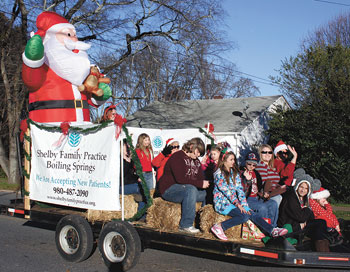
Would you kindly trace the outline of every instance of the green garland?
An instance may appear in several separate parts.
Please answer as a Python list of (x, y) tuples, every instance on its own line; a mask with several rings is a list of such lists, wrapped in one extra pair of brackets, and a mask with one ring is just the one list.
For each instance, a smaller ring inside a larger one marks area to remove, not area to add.
[(215, 145), (214, 140), (214, 138), (209, 135), (206, 131), (199, 127), (198, 126), (199, 131), (203, 134), (209, 139), (210, 139), (211, 143), (211, 146), (214, 146)]
[[(69, 127), (69, 131), (78, 132), (84, 134), (94, 133), (101, 130), (109, 125), (109, 124), (113, 122), (114, 121), (109, 120), (109, 121), (102, 122), (102, 123), (89, 128), (83, 129), (85, 128), (71, 126)], [(60, 132), (62, 131), (60, 126), (52, 126), (42, 125), (38, 123), (31, 120), (32, 119), (27, 119), (28, 124), (34, 125), (39, 129), (51, 132)]]
[(129, 221), (133, 221), (138, 219), (142, 217), (146, 212), (149, 206), (150, 207), (153, 203), (152, 198), (151, 198), (149, 189), (144, 178), (141, 164), (137, 154), (133, 145), (131, 136), (129, 134), (128, 130), (124, 124), (122, 127), (124, 132), (126, 136), (126, 139), (131, 151), (132, 157), (132, 159), (135, 165), (137, 174), (141, 180), (141, 183), (144, 194), (146, 198), (146, 205), (140, 210), (132, 217), (126, 220)]

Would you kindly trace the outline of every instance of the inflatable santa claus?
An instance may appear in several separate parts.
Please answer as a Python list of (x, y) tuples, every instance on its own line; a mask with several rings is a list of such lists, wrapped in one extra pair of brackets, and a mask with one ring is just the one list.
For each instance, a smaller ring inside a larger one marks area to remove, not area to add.
[(38, 30), (27, 43), (23, 57), (22, 77), (25, 84), (29, 90), (29, 118), (36, 122), (51, 123), (72, 122), (70, 123), (81, 124), (90, 121), (89, 109), (89, 105), (96, 107), (104, 103), (111, 95), (111, 89), (106, 83), (100, 83), (98, 87), (103, 90), (103, 94), (99, 97), (78, 91), (78, 89), (90, 73), (90, 63), (86, 50), (90, 48), (90, 45), (78, 40), (74, 26), (61, 16), (53, 12), (43, 12), (37, 18), (36, 24)]

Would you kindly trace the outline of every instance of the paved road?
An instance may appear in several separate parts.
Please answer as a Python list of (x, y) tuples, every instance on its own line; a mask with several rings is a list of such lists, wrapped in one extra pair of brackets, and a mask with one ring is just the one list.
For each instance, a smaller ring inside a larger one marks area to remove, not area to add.
[[(81, 263), (70, 263), (62, 259), (58, 253), (54, 241), (55, 233), (53, 229), (43, 225), (36, 225), (23, 219), (0, 215), (0, 272), (63, 272), (106, 272), (109, 270), (105, 266), (98, 250), (87, 260)], [(247, 261), (243, 262), (234, 258), (221, 260), (216, 256), (209, 255), (209, 256), (200, 255), (192, 256), (152, 249), (147, 249), (142, 253), (138, 264), (130, 271), (135, 272), (162, 272), (160, 271), (173, 272), (189, 271), (198, 272), (213, 272), (218, 271), (222, 272), (237, 271), (259, 271), (273, 272), (277, 271), (290, 272), (292, 271), (305, 272), (321, 271), (318, 269), (302, 269), (265, 266)], [(0, 191), (0, 204), (5, 204), (14, 197), (13, 193)], [(331, 270), (334, 271), (342, 271), (340, 270)]]

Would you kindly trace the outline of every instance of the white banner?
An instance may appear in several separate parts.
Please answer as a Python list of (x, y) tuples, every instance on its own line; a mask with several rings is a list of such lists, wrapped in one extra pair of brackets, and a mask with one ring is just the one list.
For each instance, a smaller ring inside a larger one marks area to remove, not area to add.
[(30, 199), (56, 204), (81, 208), (101, 210), (120, 210), (119, 196), (120, 166), (120, 139), (115, 141), (115, 126), (111, 125), (95, 133), (85, 134), (70, 132), (59, 148), (52, 145), (62, 137), (62, 133), (58, 132), (49, 132), (31, 125), (32, 152), (30, 182)]
[(145, 133), (149, 135), (151, 140), (152, 146), (154, 152), (154, 156), (157, 156), (162, 150), (166, 146), (166, 142), (169, 138), (173, 138), (180, 143), (180, 150), (182, 147), (182, 145), (192, 138), (197, 137), (201, 138), (205, 144), (210, 144), (210, 140), (205, 137), (198, 129), (152, 129), (142, 128), (128, 127), (129, 134), (132, 138), (134, 147), (136, 148), (137, 141), (138, 137), (141, 133)]

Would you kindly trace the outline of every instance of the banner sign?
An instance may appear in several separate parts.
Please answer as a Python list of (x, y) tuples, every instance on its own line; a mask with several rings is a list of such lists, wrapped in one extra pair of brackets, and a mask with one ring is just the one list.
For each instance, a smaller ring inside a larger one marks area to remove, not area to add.
[(210, 140), (209, 140), (197, 129), (150, 129), (144, 128), (128, 127), (129, 134), (132, 138), (133, 144), (136, 149), (136, 146), (138, 137), (141, 133), (145, 133), (150, 136), (152, 147), (154, 152), (154, 156), (158, 155), (166, 145), (166, 141), (170, 138), (172, 138), (180, 143), (180, 150), (182, 147), (182, 145), (193, 138), (198, 137), (202, 139), (205, 144), (210, 144)]
[(32, 151), (30, 182), (30, 199), (50, 203), (87, 209), (106, 210), (120, 210), (119, 195), (120, 169), (120, 138), (115, 140), (115, 126), (112, 125), (94, 133), (84, 134), (74, 132), (70, 132), (59, 147), (55, 147), (55, 143), (64, 135), (59, 132), (51, 132), (37, 128), (34, 124), (31, 127)]

